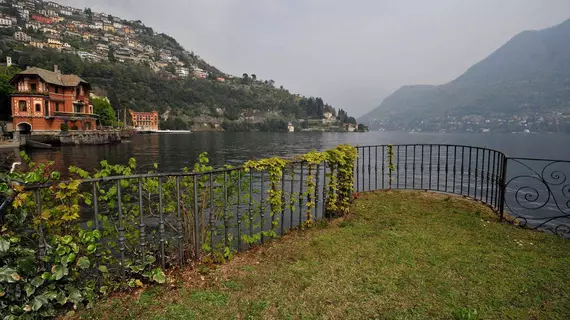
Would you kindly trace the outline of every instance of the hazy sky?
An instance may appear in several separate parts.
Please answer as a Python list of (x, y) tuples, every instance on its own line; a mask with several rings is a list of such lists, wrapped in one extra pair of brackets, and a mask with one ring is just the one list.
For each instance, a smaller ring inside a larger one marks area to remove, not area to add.
[(194, 52), (223, 71), (232, 74), (255, 73), (259, 79), (272, 79), (294, 92), (306, 95), (321, 96), (335, 107), (347, 109), (351, 115), (359, 115), (377, 106), (386, 95), (405, 84), (440, 84), (450, 81), (523, 30), (549, 27), (570, 18), (570, 0), (355, 0), (349, 1), (327, 0), (76, 0), (55, 0), (61, 3), (82, 8), (89, 6), (95, 11), (103, 11), (126, 19), (141, 20), (156, 31), (171, 35), (187, 49)]

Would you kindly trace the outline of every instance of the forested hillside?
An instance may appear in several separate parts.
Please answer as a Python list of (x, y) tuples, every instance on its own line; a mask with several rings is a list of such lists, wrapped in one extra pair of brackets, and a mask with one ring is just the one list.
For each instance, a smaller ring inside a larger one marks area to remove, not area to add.
[[(61, 6), (56, 3), (37, 1), (21, 7), (20, 3), (10, 0), (6, 0), (0, 7), (0, 15), (12, 21), (10, 25), (0, 28), (0, 55), (4, 61), (8, 56), (21, 69), (31, 66), (50, 69), (57, 65), (63, 73), (77, 74), (92, 84), (94, 94), (108, 98), (113, 108), (120, 110), (128, 108), (138, 111), (158, 110), (162, 119), (162, 128), (173, 129), (218, 130), (222, 128), (237, 130), (286, 130), (287, 122), (299, 119), (322, 119), (325, 111), (336, 115), (336, 110), (319, 98), (306, 97), (291, 93), (283, 87), (275, 87), (275, 81), (268, 79), (258, 79), (255, 74), (244, 74), (234, 77), (219, 70), (191, 51), (184, 48), (173, 38), (165, 34), (156, 33), (140, 21), (128, 21), (121, 18), (94, 12), (90, 8), (80, 9)], [(356, 122), (345, 114), (338, 125), (345, 121)]]

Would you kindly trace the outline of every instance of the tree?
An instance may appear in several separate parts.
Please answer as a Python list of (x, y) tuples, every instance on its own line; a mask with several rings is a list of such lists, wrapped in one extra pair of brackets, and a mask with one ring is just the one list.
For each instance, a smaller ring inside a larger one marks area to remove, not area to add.
[(11, 114), (10, 99), (10, 94), (14, 92), (14, 88), (9, 82), (13, 77), (13, 76), (22, 71), (18, 67), (14, 66), (8, 67), (0, 67), (0, 119), (4, 120), (8, 120)]
[(110, 62), (116, 62), (116, 59), (114, 55), (114, 48), (110, 47), (112, 48), (109, 48), (108, 54), (108, 58)]
[(95, 98), (90, 99), (93, 105), (94, 113), (98, 115), (98, 119), (101, 125), (108, 126), (113, 126), (117, 124), (116, 112), (115, 111), (106, 97), (99, 97)]
[(251, 74), (251, 77), (252, 81), (256, 81), (257, 79), (256, 74)]

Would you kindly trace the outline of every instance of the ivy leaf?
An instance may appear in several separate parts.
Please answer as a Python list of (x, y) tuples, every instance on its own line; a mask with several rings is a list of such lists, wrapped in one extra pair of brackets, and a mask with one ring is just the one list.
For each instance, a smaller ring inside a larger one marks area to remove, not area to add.
[(82, 269), (86, 269), (90, 267), (90, 262), (88, 258), (86, 257), (80, 257), (77, 262), (77, 266), (78, 266)]
[(62, 292), (59, 292), (55, 298), (57, 302), (61, 305), (62, 305), (66, 304), (68, 299), (66, 295)]
[(136, 286), (141, 287), (143, 286), (143, 284), (141, 280), (137, 279), (135, 281)]
[(164, 273), (161, 268), (156, 268), (151, 271), (152, 275), (151, 279), (156, 282), (161, 284), (165, 283), (166, 279), (166, 277)]
[(41, 295), (35, 296), (33, 300), (32, 298), (31, 304), (32, 310), (35, 311), (39, 310), (42, 306), (48, 304), (48, 300), (45, 296)]
[(70, 263), (74, 261), (76, 257), (76, 254), (74, 253), (70, 253), (66, 258), (67, 263)]
[(65, 236), (61, 238), (61, 242), (64, 244), (69, 244), (72, 240), (73, 239), (71, 235), (66, 235), (68, 236)]
[(52, 268), (52, 272), (54, 276), (56, 281), (61, 279), (66, 275), (68, 274), (68, 268), (62, 265), (57, 265)]
[(108, 287), (106, 286), (101, 286), (100, 291), (99, 289), (100, 293), (105, 295), (107, 293), (108, 289)]
[(9, 250), (10, 246), (10, 242), (7, 240), (3, 238), (0, 238), (0, 254), (4, 254)]
[(30, 297), (34, 292), (35, 294), (36, 287), (32, 286), (34, 285), (27, 284), (23, 287), (25, 287), (26, 295), (28, 297)]
[(102, 265), (100, 266), (99, 266), (98, 270), (103, 273), (108, 273), (108, 270), (106, 266)]

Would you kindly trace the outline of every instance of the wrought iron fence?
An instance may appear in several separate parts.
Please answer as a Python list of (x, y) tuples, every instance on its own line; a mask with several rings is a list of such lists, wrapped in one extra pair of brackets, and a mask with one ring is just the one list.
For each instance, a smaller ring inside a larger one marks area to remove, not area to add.
[[(164, 269), (176, 265), (182, 266), (206, 254), (211, 259), (224, 259), (234, 251), (241, 251), (305, 224), (327, 217), (326, 205), (332, 193), (330, 182), (334, 175), (331, 171), (330, 165), (324, 162), (314, 165), (303, 162), (292, 162), (285, 167), (279, 183), (271, 182), (268, 171), (248, 170), (244, 167), (223, 169), (200, 173), (157, 173), (82, 180), (79, 187), (81, 193), (79, 222), (85, 230), (99, 230), (102, 234), (99, 252), (105, 252), (113, 257), (112, 261), (102, 253), (97, 254), (92, 276), (95, 278), (101, 276), (97, 267), (103, 263), (110, 273), (123, 277), (132, 265), (147, 265), (150, 260)], [(34, 196), (34, 216), (46, 211), (46, 203), (55, 196), (49, 185), (26, 187)], [(47, 230), (40, 225), (36, 236), (40, 262), (46, 252)], [(281, 191), (280, 205), (271, 202), (270, 194), (277, 190)]]
[(355, 168), (355, 188), (358, 192), (388, 189), (407, 189), (428, 190), (461, 195), (475, 199), (488, 205), (500, 215), (501, 219), (506, 219), (526, 228), (536, 229), (570, 237), (570, 161), (508, 157), (502, 152), (486, 148), (458, 145), (420, 144), (410, 145), (382, 145), (357, 147), (359, 156)]
[[(105, 255), (97, 254), (93, 277), (100, 276), (97, 266), (104, 263), (115, 275), (124, 276), (129, 266), (136, 264), (144, 265), (151, 260), (163, 268), (175, 265), (183, 266), (205, 254), (210, 258), (225, 258), (235, 250), (239, 252), (311, 221), (327, 217), (327, 204), (339, 191), (332, 188), (331, 166), (324, 162), (314, 166), (301, 161), (286, 165), (278, 184), (270, 180), (268, 171), (247, 170), (241, 167), (202, 172), (158, 173), (82, 180), (80, 187), (83, 195), (80, 202), (81, 226), (88, 230), (100, 230), (102, 236), (99, 245), (115, 259), (111, 261)], [(569, 235), (570, 195), (570, 162), (562, 161), (510, 158), (501, 152), (485, 148), (457, 145), (419, 145), (382, 145), (357, 147), (358, 155), (354, 168), (354, 189), (359, 192), (387, 189), (406, 189), (429, 190), (466, 196), (487, 204), (503, 218), (511, 218), (516, 222), (530, 228), (544, 229), (560, 234)], [(29, 186), (28, 190), (34, 194), (36, 214), (41, 214), (54, 195), (49, 186)], [(40, 260), (46, 251), (44, 228), (40, 224), (36, 236)], [(280, 192), (279, 208), (270, 198), (271, 192)]]
[(478, 200), (490, 206), (497, 211), (501, 211), (504, 164), (506, 158), (503, 153), (495, 150), (477, 147), (454, 145), (425, 145), (386, 145), (358, 147), (358, 156), (355, 175), (356, 191), (367, 191), (383, 189), (407, 189), (430, 190), (467, 196)]
[(504, 205), (510, 218), (519, 225), (534, 229), (542, 229), (553, 233), (570, 236), (570, 161), (521, 158), (508, 158), (508, 168), (509, 174), (505, 189), (506, 195)]

